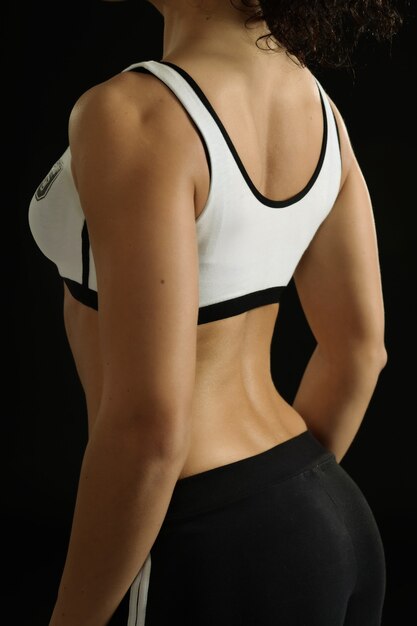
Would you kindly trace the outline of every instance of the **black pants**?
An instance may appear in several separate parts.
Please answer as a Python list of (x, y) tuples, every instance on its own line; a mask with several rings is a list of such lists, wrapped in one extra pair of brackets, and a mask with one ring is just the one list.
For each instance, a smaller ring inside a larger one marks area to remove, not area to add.
[(173, 623), (185, 626), (380, 626), (386, 581), (384, 548), (374, 516), (361, 490), (328, 450), (307, 430), (301, 434), (259, 454), (182, 479), (177, 482), (165, 520), (147, 559), (110, 624), (125, 624), (129, 626), (167, 626)]

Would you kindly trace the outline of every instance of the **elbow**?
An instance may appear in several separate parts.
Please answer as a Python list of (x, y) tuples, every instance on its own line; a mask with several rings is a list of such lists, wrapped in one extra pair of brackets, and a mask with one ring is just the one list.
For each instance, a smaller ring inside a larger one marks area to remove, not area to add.
[(133, 427), (133, 438), (140, 450), (154, 458), (170, 465), (184, 464), (190, 445), (190, 436), (191, 432), (189, 416), (183, 414), (159, 412), (155, 410), (139, 415), (137, 415)]
[[(159, 423), (154, 424), (149, 429), (149, 436), (147, 439), (149, 447), (155, 457), (174, 465), (180, 464), (182, 466), (184, 463), (190, 447), (191, 431), (188, 419), (185, 416), (171, 415), (166, 417)], [(144, 428), (139, 428), (142, 435)]]
[(121, 410), (115, 411), (113, 406), (111, 411), (100, 411), (92, 432), (92, 438), (104, 430), (111, 441), (120, 443), (127, 453), (137, 457), (139, 461), (144, 458), (166, 465), (183, 467), (190, 445), (191, 432), (189, 415), (172, 411), (160, 410), (153, 408), (146, 410)]
[(386, 347), (383, 341), (377, 341), (361, 339), (357, 340), (351, 337), (345, 337), (343, 341), (329, 348), (324, 348), (319, 344), (320, 351), (336, 369), (348, 367), (352, 367), (372, 371), (378, 375), (386, 365), (388, 360), (388, 355)]
[(388, 353), (385, 345), (383, 344), (380, 350), (379, 355), (379, 362), (380, 372), (385, 367), (388, 361)]
[(373, 344), (365, 344), (362, 349), (362, 357), (366, 366), (375, 369), (377, 373), (381, 372), (387, 363), (388, 359), (388, 354), (384, 342)]

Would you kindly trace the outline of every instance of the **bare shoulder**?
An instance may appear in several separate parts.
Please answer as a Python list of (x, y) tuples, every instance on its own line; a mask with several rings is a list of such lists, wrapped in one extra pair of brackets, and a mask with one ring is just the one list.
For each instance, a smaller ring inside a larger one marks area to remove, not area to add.
[(122, 72), (92, 87), (81, 95), (72, 108), (69, 120), (69, 133), (72, 155), (85, 143), (94, 138), (106, 137), (107, 142), (110, 138), (124, 146), (125, 151), (135, 147), (141, 139), (146, 139), (149, 144), (158, 137), (157, 145), (169, 138), (170, 145), (182, 147), (178, 152), (183, 158), (187, 157), (192, 165), (192, 153), (198, 141), (189, 115), (178, 99), (168, 87), (154, 75), (135, 72)]

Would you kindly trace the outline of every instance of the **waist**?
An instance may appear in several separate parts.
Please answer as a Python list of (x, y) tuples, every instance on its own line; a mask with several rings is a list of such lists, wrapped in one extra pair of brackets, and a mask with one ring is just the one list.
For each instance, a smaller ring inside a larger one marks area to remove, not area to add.
[(224, 399), (216, 397), (205, 403), (196, 401), (192, 422), (191, 440), (188, 455), (179, 476), (179, 480), (262, 452), (306, 431), (307, 426), (302, 416), (281, 397), (275, 389), (273, 393), (265, 387), (264, 392), (251, 400), (243, 394), (239, 395), (227, 394)]

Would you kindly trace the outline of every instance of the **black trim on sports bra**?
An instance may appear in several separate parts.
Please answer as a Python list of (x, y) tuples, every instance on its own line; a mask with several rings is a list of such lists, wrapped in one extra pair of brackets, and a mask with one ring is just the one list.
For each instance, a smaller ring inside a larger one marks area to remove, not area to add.
[(73, 297), (77, 300), (93, 309), (98, 310), (98, 293), (94, 290), (90, 289), (87, 285), (79, 283), (75, 281), (65, 277), (63, 279)]
[(249, 176), (244, 166), (228, 133), (207, 97), (199, 86), (191, 76), (182, 68), (171, 62), (165, 61), (157, 61), (157, 62), (171, 67), (180, 73), (183, 78), (187, 81), (210, 113), (220, 130), (244, 178), (255, 197), (263, 204), (275, 208), (282, 208), (295, 203), (302, 199), (311, 189), (320, 173), (325, 156), (327, 144), (327, 139), (328, 129), (326, 109), (321, 91), (317, 85), (321, 101), (323, 120), (323, 134), (320, 155), (315, 170), (306, 186), (299, 192), (293, 196), (285, 200), (272, 200), (263, 195), (255, 186)]
[(82, 242), (82, 283), (84, 287), (88, 288), (89, 275), (90, 269), (90, 248), (89, 235), (87, 227), (87, 223), (85, 219), (84, 223), (81, 236)]
[(341, 153), (341, 146), (339, 130), (338, 125), (334, 111), (332, 107), (331, 106), (333, 117), (334, 119), (337, 136), (339, 148), (340, 155)]
[(216, 303), (199, 308), (198, 319), (198, 324), (206, 323), (234, 316), (250, 310), (254, 308), (274, 303), (279, 303), (281, 295), (286, 286), (278, 286), (260, 290), (221, 302)]
[[(237, 315), (258, 307), (275, 303), (279, 303), (282, 292), (286, 289), (285, 285), (260, 290), (210, 305), (207, 305), (199, 308), (197, 325), (199, 325), (223, 319)], [(98, 311), (98, 293), (85, 285), (64, 277), (63, 280), (67, 286), (72, 296), (81, 303), (97, 311)]]

